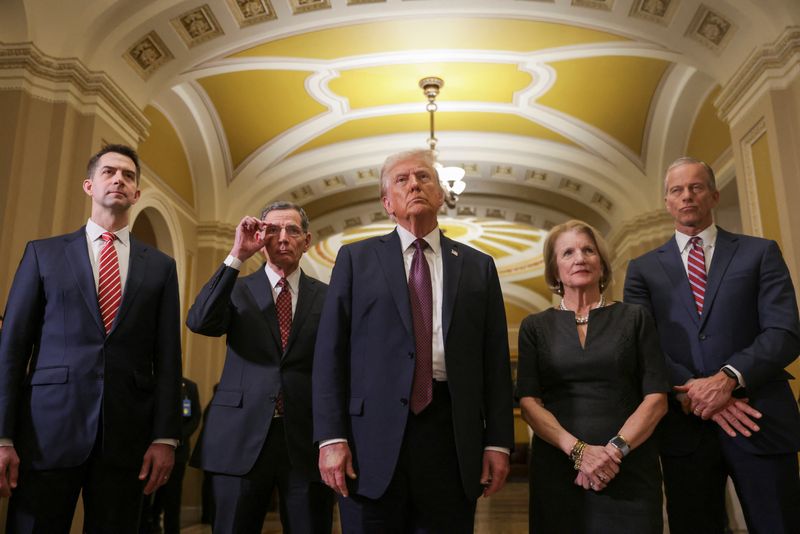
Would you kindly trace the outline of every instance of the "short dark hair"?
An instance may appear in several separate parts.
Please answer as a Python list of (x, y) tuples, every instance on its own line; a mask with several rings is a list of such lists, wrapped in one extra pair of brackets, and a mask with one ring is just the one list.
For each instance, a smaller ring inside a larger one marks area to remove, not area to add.
[(141, 170), (138, 153), (134, 149), (126, 145), (120, 144), (107, 144), (99, 151), (91, 157), (87, 165), (87, 179), (91, 180), (96, 170), (100, 158), (107, 153), (118, 153), (131, 159), (134, 163), (136, 171), (136, 182), (138, 185), (140, 177)]
[(309, 222), (308, 216), (302, 207), (297, 204), (287, 201), (277, 201), (270, 204), (263, 209), (260, 217), (262, 221), (266, 218), (267, 214), (272, 211), (283, 210), (295, 210), (300, 214), (301, 220), (301, 225), (303, 232), (308, 232)]
[(701, 160), (687, 156), (682, 156), (673, 161), (668, 167), (665, 173), (664, 182), (664, 187), (665, 195), (667, 192), (667, 179), (669, 174), (673, 169), (683, 165), (692, 164), (700, 165), (705, 171), (707, 179), (707, 185), (710, 191), (712, 192), (716, 191), (716, 186), (715, 173), (709, 164)]

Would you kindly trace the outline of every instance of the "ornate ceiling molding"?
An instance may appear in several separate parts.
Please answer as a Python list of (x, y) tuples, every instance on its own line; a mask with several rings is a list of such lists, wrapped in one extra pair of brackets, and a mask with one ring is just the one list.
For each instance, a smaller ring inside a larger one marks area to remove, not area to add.
[(0, 43), (0, 90), (25, 90), (37, 98), (51, 102), (68, 102), (73, 104), (83, 113), (97, 113), (122, 129), (121, 133), (131, 137), (137, 144), (148, 132), (149, 122), (142, 112), (116, 83), (105, 72), (91, 71), (77, 58), (57, 58), (45, 54), (32, 43), (27, 43)]
[(800, 69), (800, 26), (792, 26), (787, 28), (777, 40), (754, 51), (735, 73), (724, 87), (715, 103), (721, 119), (729, 123), (733, 122), (746, 111), (747, 107), (756, 101), (756, 94), (766, 89), (775, 88), (782, 88), (788, 81), (792, 72)]

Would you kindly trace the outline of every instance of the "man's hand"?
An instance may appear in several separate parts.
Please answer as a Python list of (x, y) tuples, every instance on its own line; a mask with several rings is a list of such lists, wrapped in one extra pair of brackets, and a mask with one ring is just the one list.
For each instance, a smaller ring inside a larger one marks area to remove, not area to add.
[(319, 452), (319, 469), (323, 482), (330, 487), (338, 494), (344, 497), (349, 495), (345, 476), (351, 479), (356, 479), (357, 476), (353, 468), (352, 457), (349, 445), (345, 442), (337, 442), (322, 447)]
[(746, 437), (750, 437), (753, 432), (758, 432), (760, 428), (753, 419), (760, 419), (762, 414), (748, 404), (749, 399), (743, 399), (731, 398), (728, 403), (718, 412), (714, 414), (711, 418), (716, 423), (731, 437), (735, 437), (738, 433)]
[(705, 420), (709, 419), (727, 405), (731, 398), (731, 394), (736, 386), (736, 382), (721, 371), (710, 377), (691, 380), (682, 386), (674, 386), (674, 390), (680, 393), (686, 393), (690, 401), (690, 409), (697, 416)]
[(264, 247), (265, 241), (262, 231), (266, 225), (266, 223), (254, 217), (249, 216), (245, 216), (236, 228), (234, 242), (230, 255), (244, 262), (252, 256), (259, 250)]
[(482, 470), (480, 482), (484, 486), (483, 497), (488, 497), (497, 492), (504, 486), (507, 477), (510, 470), (510, 461), (509, 454), (500, 451), (490, 450), (485, 450), (483, 455)]
[(139, 480), (147, 480), (144, 490), (144, 495), (150, 495), (159, 487), (166, 483), (174, 465), (174, 447), (168, 444), (160, 443), (152, 443), (145, 453), (142, 466), (139, 475)]
[(0, 449), (0, 498), (5, 497), (10, 497), (11, 491), (17, 487), (18, 476), (20, 460), (13, 446), (2, 446)]

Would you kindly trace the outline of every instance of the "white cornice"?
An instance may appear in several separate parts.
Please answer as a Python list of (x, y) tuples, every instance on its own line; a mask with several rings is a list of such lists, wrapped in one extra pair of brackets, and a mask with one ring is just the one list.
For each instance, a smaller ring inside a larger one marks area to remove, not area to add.
[(0, 43), (0, 90), (23, 90), (44, 101), (61, 103), (66, 102), (76, 107), (81, 113), (98, 115), (119, 128), (122, 135), (126, 137), (136, 146), (149, 130), (149, 122), (142, 112), (119, 86), (106, 73), (90, 70), (77, 58), (58, 58), (46, 55), (32, 43)]
[(735, 73), (724, 87), (715, 102), (720, 118), (729, 124), (733, 122), (746, 111), (748, 105), (756, 100), (757, 95), (766, 90), (784, 88), (800, 71), (800, 26), (791, 26), (786, 28), (779, 38), (772, 43), (755, 50)]

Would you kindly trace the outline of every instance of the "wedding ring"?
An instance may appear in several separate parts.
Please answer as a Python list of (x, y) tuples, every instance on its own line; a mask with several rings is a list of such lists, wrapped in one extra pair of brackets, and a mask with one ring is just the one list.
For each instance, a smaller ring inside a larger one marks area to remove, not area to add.
[(605, 482), (606, 478), (604, 475), (599, 475), (599, 478), (601, 482)]

